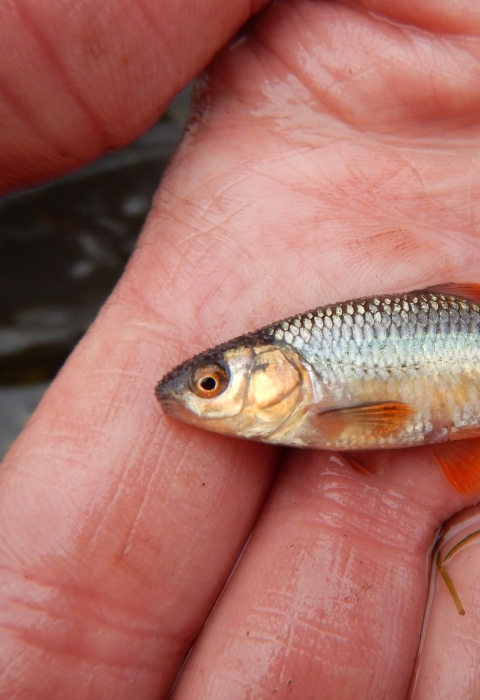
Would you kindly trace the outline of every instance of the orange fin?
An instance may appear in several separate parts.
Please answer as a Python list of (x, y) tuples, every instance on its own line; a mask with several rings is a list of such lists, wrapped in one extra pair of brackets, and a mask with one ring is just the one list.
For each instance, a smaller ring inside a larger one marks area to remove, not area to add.
[(414, 411), (407, 403), (383, 402), (381, 403), (369, 403), (343, 408), (327, 410), (312, 417), (311, 421), (332, 436), (341, 434), (348, 430), (357, 431), (361, 434), (377, 434), (381, 436), (387, 436), (402, 428), (407, 420), (413, 415)]
[(471, 283), (465, 282), (467, 283), (447, 283), (433, 286), (423, 290), (428, 292), (455, 296), (461, 298), (470, 300), (480, 304), (480, 284)]
[(440, 465), (446, 477), (451, 484), (458, 492), (464, 496), (480, 495), (480, 440), (463, 440), (444, 443), (434, 446), (434, 450)]
[(376, 469), (365, 464), (363, 459), (359, 459), (356, 453), (339, 452), (342, 457), (353, 470), (361, 474), (366, 475), (376, 474)]

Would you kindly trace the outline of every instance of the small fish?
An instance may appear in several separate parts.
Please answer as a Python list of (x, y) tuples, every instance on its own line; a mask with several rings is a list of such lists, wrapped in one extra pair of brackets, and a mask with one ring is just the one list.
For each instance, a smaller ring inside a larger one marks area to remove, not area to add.
[[(207, 430), (276, 444), (344, 451), (370, 450), (434, 444), (438, 460), (448, 480), (459, 493), (469, 496), (480, 492), (480, 441), (465, 448), (463, 440), (480, 437), (480, 284), (445, 284), (420, 291), (359, 299), (330, 305), (288, 318), (208, 350), (181, 364), (161, 380), (156, 387), (156, 396), (166, 414)], [(362, 470), (363, 465), (352, 457), (348, 463)]]

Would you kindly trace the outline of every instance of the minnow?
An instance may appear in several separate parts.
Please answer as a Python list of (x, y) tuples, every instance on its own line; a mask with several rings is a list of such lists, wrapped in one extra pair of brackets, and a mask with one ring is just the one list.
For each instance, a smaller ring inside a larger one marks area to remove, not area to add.
[(156, 387), (156, 396), (165, 413), (191, 424), (216, 432), (278, 444), (343, 451), (394, 448), (433, 444), (445, 475), (456, 490), (466, 496), (480, 491), (480, 460), (467, 457), (457, 441), (480, 437), (480, 284), (446, 284), (420, 291), (351, 300), (326, 306), (282, 320), (206, 351), (181, 364), (163, 378)]
[[(432, 444), (441, 467), (450, 484), (463, 496), (480, 494), (480, 443), (473, 443), (466, 448), (461, 441), (480, 437), (480, 285), (450, 283), (408, 293), (381, 295), (332, 304), (287, 318), (208, 350), (179, 365), (158, 383), (155, 392), (164, 412), (187, 423), (215, 432), (277, 444), (342, 451), (400, 448)], [(363, 470), (362, 462), (347, 456), (347, 461), (355, 468)]]

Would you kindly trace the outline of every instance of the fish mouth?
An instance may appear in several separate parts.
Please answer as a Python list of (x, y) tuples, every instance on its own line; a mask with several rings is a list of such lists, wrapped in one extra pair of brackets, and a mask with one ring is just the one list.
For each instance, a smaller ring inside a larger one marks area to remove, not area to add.
[(216, 419), (202, 417), (197, 415), (185, 406), (181, 401), (170, 396), (167, 398), (158, 399), (164, 415), (177, 419), (188, 425), (190, 425), (208, 430), (212, 430), (215, 432), (226, 432), (224, 431), (220, 431), (214, 427), (210, 427), (216, 425), (217, 421)]
[(157, 394), (157, 398), (161, 406), (163, 413), (167, 415), (176, 416), (179, 414), (179, 403), (170, 397), (168, 398), (163, 398)]
[(171, 380), (169, 375), (166, 375), (159, 381), (155, 387), (154, 394), (157, 401), (163, 405), (166, 401), (167, 402), (175, 401), (175, 399)]

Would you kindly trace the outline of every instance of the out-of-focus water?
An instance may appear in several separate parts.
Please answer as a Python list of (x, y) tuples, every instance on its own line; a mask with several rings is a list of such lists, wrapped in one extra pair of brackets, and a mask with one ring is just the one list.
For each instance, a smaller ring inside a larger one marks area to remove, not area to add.
[(126, 148), (53, 183), (5, 197), (0, 202), (0, 459), (33, 411), (49, 383), (92, 321), (121, 274), (133, 249), (163, 171), (178, 142), (189, 113), (190, 91), (186, 90), (174, 100), (162, 118), (147, 134)]

